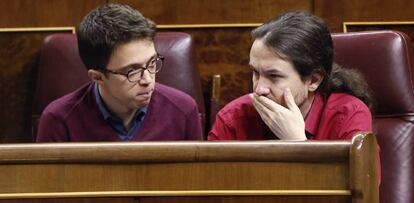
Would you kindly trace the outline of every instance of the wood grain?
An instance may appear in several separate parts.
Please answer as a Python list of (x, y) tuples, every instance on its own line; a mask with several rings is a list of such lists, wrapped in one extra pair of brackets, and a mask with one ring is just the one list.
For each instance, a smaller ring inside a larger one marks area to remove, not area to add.
[(191, 0), (177, 0), (173, 1), (167, 0), (154, 0), (150, 1), (144, 0), (109, 0), (109, 2), (116, 2), (125, 3), (139, 10), (146, 16), (152, 19), (158, 24), (199, 24), (222, 23), (261, 23), (282, 12), (288, 10), (306, 10), (310, 11), (311, 7), (311, 0), (239, 0), (235, 1), (231, 0), (199, 0), (195, 1)]
[(334, 2), (330, 0), (314, 0), (315, 15), (317, 15), (324, 19), (328, 24), (332, 32), (342, 32), (342, 23), (346, 21), (350, 22), (357, 21), (410, 21), (414, 20), (413, 14), (414, 10), (414, 1), (410, 0), (396, 0), (392, 1), (372, 0), (361, 1), (357, 0), (342, 0)]
[(106, 0), (39, 0), (35, 1), (29, 0), (14, 0), (12, 1), (0, 1), (0, 8), (3, 10), (8, 12), (0, 12), (0, 27), (4, 28), (7, 27), (37, 27), (60, 26), (77, 26), (86, 14), (95, 7), (106, 2)]
[(32, 32), (0, 32), (0, 54), (1, 58), (0, 63), (0, 95), (3, 97), (0, 101), (0, 125), (0, 142), (32, 142), (31, 131), (31, 109), (33, 101), (33, 97), (35, 88), (35, 80), (37, 73), (37, 61), (41, 44), (45, 36), (55, 32), (51, 31), (34, 31)]
[(316, 201), (327, 202), (350, 202), (351, 199), (358, 202), (375, 202), (378, 189), (376, 181), (376, 165), (372, 160), (376, 158), (373, 149), (377, 146), (372, 134), (361, 134), (351, 141), (332, 142), (328, 141), (301, 142), (287, 141), (225, 142), (153, 142), (131, 143), (76, 143), (54, 144), (10, 144), (0, 146), (0, 180), (0, 199), (21, 202), (53, 198), (58, 202), (68, 202), (73, 198), (88, 202), (98, 198), (113, 198), (117, 202), (141, 201), (148, 202), (181, 202), (197, 202), (207, 197), (208, 201), (231, 202), (243, 201), (306, 202)]

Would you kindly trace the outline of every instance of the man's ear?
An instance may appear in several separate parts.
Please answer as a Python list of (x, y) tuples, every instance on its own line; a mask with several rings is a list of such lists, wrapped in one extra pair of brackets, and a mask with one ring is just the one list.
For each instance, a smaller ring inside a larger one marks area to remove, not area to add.
[(318, 88), (319, 86), (322, 82), (324, 78), (323, 74), (319, 71), (314, 71), (309, 78), (309, 82), (308, 91), (311, 92), (315, 92)]
[(89, 69), (88, 72), (88, 77), (93, 81), (101, 85), (103, 84), (103, 77), (105, 77), (103, 73), (94, 69)]

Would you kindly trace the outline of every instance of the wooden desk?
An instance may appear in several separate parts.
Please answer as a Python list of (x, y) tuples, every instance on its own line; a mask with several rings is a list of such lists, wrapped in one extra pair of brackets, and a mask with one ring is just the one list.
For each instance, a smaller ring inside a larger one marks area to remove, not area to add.
[(378, 202), (376, 147), (375, 137), (370, 134), (360, 134), (351, 141), (338, 141), (328, 142), (317, 141), (299, 142), (277, 141), (217, 142), (147, 142), (121, 143), (63, 143), (41, 144), (8, 144), (0, 145), (0, 202), (66, 202), (82, 203), (91, 202), (110, 203), (119, 202), (212, 202), (283, 202), (287, 203), (318, 202), (327, 203), (337, 202), (372, 203)]

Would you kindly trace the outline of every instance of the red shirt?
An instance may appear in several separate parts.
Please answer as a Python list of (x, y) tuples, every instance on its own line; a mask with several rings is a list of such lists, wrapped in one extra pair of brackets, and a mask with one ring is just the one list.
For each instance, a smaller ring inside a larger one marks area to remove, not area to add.
[[(362, 101), (355, 97), (344, 93), (332, 93), (325, 102), (320, 94), (316, 95), (309, 112), (305, 119), (305, 131), (308, 139), (321, 140), (340, 140), (351, 139), (356, 132), (367, 131), (372, 132), (372, 116), (367, 106)], [(231, 102), (218, 112), (215, 123), (208, 136), (208, 140), (258, 140), (279, 139), (276, 135), (275, 136), (262, 120), (260, 116), (253, 106), (252, 101), (248, 94)], [(378, 162), (378, 184), (381, 180), (381, 168), (379, 156), (379, 147), (377, 156)]]
[[(310, 110), (305, 120), (305, 129), (308, 139), (323, 140), (334, 140), (351, 139), (355, 133), (363, 131), (372, 131), (372, 117), (368, 107), (362, 101), (355, 97), (344, 93), (332, 93), (325, 102), (321, 95), (317, 94), (313, 102)], [(227, 105), (217, 114), (215, 123), (208, 136), (208, 140), (256, 140), (279, 139), (270, 130), (261, 119), (259, 114), (255, 109), (249, 96), (245, 95), (231, 102)]]

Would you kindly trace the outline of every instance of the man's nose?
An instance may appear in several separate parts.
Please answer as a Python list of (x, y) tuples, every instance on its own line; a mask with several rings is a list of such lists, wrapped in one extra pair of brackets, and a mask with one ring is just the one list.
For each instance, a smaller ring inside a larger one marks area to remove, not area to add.
[(139, 84), (142, 85), (146, 85), (151, 83), (153, 79), (153, 77), (154, 77), (156, 76), (152, 74), (147, 70), (145, 69), (141, 74), (141, 79), (140, 77)]
[(254, 92), (258, 95), (262, 96), (266, 96), (270, 93), (270, 89), (269, 86), (262, 80), (260, 78), (257, 82), (257, 84), (254, 90)]

